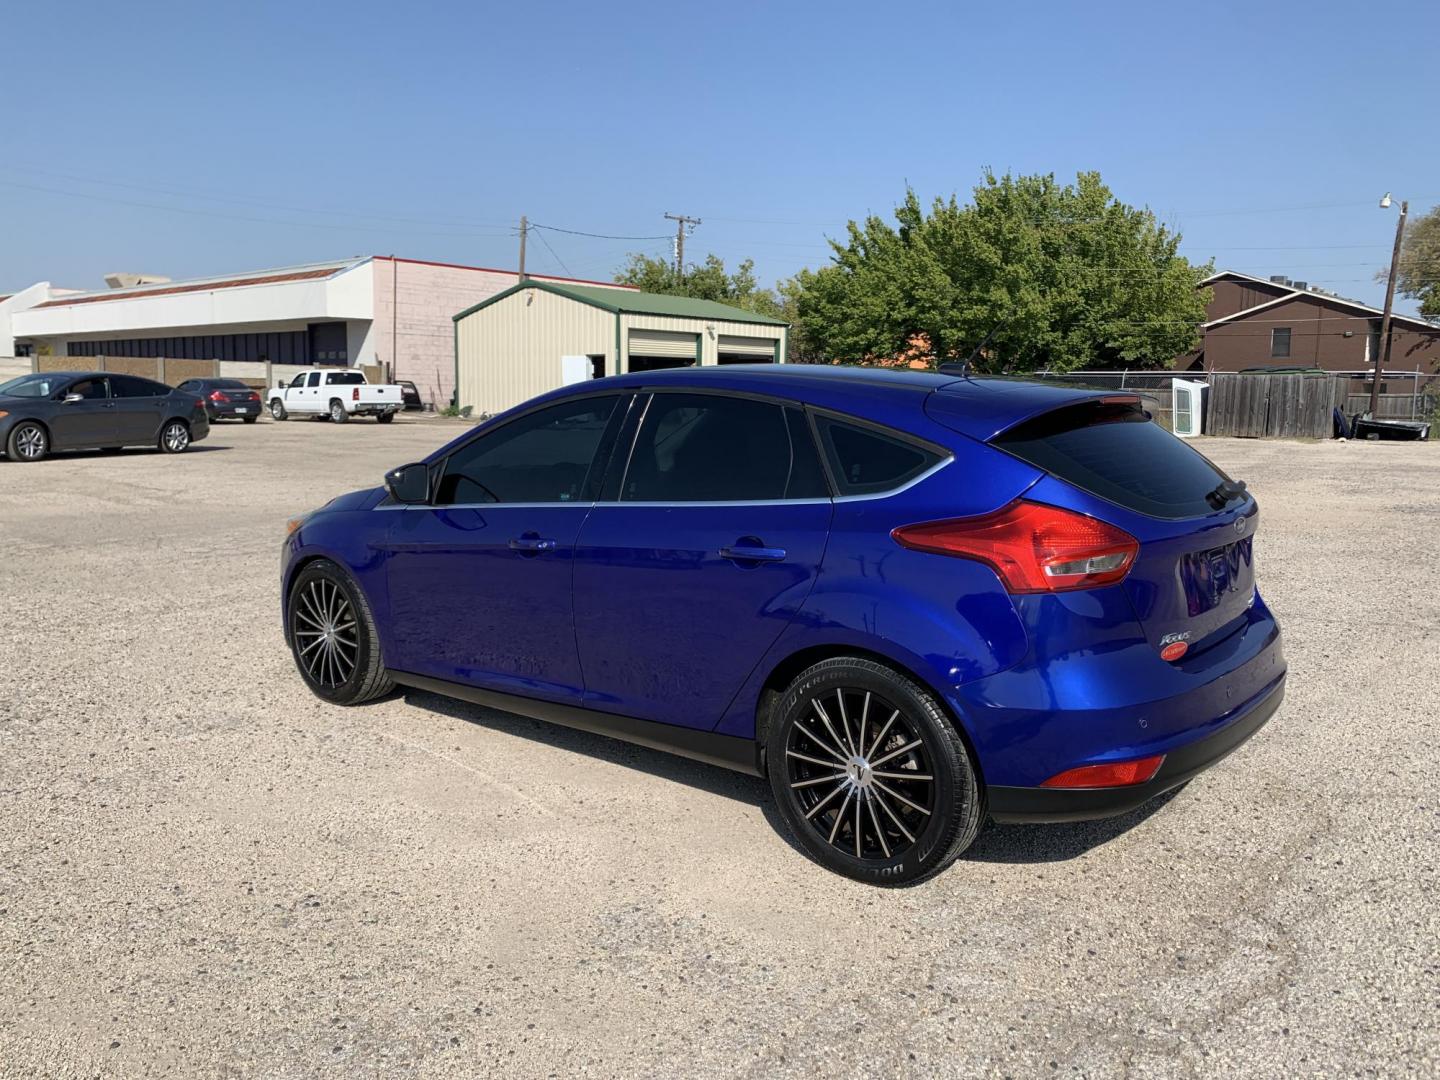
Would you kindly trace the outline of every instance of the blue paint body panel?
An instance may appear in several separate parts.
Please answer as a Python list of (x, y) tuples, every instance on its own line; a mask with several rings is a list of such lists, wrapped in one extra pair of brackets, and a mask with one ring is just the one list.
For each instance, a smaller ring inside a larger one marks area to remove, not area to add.
[[(986, 784), (1030, 788), (1073, 766), (1166, 753), (1215, 734), (1282, 683), (1286, 670), (1277, 622), (1253, 586), (1256, 504), (1248, 496), (1213, 514), (1178, 521), (1147, 517), (1079, 489), (992, 446), (986, 440), (1040, 414), (1098, 394), (1018, 382), (829, 368), (727, 366), (610, 377), (602, 389), (640, 395), (671, 388), (759, 395), (892, 428), (932, 444), (944, 461), (888, 495), (769, 503), (652, 505), (607, 501), (529, 506), (395, 507), (380, 488), (341, 497), (306, 520), (284, 545), (285, 581), (310, 557), (327, 557), (350, 571), (375, 612), (387, 666), (404, 672), (717, 734), (753, 738), (765, 690), (794, 657), (862, 652), (885, 659), (934, 690), (963, 729)], [(1133, 569), (1121, 584), (1067, 593), (1012, 596), (987, 564), (903, 549), (890, 532), (907, 524), (990, 513), (1020, 498), (1086, 513), (1127, 531), (1141, 544)], [(587, 390), (584, 385), (553, 392), (465, 433), (427, 460), (439, 464), (458, 445), (528, 409)], [(719, 553), (736, 542), (784, 551), (777, 561), (745, 564)], [(1181, 631), (1190, 649), (1180, 662), (1162, 661), (1158, 650)], [(529, 537), (554, 541), (543, 552), (516, 551), (509, 541)]]

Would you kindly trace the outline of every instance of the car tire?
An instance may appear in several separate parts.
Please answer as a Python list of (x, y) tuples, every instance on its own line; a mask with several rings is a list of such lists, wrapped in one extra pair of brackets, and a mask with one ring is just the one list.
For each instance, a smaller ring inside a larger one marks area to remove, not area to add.
[(945, 870), (974, 841), (984, 818), (984, 794), (964, 740), (935, 695), (903, 674), (866, 658), (841, 657), (820, 662), (802, 672), (776, 702), (765, 738), (767, 771), (776, 803), (800, 847), (825, 868), (860, 881), (885, 886), (913, 885)]
[(191, 441), (190, 429), (184, 421), (177, 419), (172, 419), (163, 424), (157, 442), (158, 448), (163, 452), (173, 454), (182, 453), (189, 448)]
[(322, 559), (304, 565), (291, 586), (287, 606), (287, 634), (296, 666), (307, 686), (321, 699), (340, 705), (357, 705), (390, 694), (395, 684), (387, 677), (374, 618), (364, 593), (336, 563)]
[(283, 421), (289, 418), (281, 399), (275, 398), (271, 400), (269, 407), (273, 419), (277, 421)]
[(338, 424), (343, 424), (349, 421), (349, 415), (345, 410), (342, 402), (338, 399), (332, 399), (329, 406), (329, 417), (332, 422)]
[(393, 422), (396, 413), (391, 412), (386, 412), (377, 415), (377, 422), (383, 424)]
[(34, 421), (22, 421), (13, 428), (6, 443), (6, 454), (12, 461), (31, 462), (43, 460), (48, 455), (50, 448), (49, 434), (44, 425)]
[(247, 416), (243, 418), (244, 423), (248, 425), (257, 423), (259, 418), (258, 416)]

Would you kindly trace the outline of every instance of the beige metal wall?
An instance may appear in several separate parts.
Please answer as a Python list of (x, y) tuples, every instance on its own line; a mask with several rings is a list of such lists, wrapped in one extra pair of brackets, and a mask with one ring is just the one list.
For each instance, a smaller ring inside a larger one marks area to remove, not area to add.
[(615, 314), (534, 288), (518, 292), (461, 319), (456, 325), (460, 406), (472, 406), (476, 413), (497, 413), (561, 385), (561, 356), (605, 354), (607, 375), (616, 373)]
[[(699, 334), (701, 339), (701, 365), (715, 365), (718, 361), (718, 339), (722, 336), (741, 336), (751, 338), (768, 338), (782, 342), (780, 355), (783, 361), (785, 355), (784, 342), (785, 326), (706, 319), (696, 319), (641, 315), (621, 315), (622, 342), (628, 342), (630, 329), (655, 330)], [(626, 362), (628, 371), (628, 347), (626, 347)]]

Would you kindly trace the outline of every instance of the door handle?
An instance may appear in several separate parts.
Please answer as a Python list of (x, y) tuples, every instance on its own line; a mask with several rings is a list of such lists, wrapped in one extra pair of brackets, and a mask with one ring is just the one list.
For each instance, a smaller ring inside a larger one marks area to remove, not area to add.
[(719, 555), (725, 559), (740, 562), (775, 562), (784, 560), (787, 555), (786, 549), (737, 544), (720, 548)]
[(532, 537), (511, 538), (507, 544), (511, 550), (524, 553), (536, 553), (554, 550), (558, 546), (556, 541), (550, 538)]

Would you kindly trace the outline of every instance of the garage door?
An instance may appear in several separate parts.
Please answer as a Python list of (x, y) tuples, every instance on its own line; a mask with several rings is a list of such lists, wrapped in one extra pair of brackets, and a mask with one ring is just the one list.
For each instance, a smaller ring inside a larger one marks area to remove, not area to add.
[(693, 333), (631, 330), (629, 341), (629, 352), (631, 356), (659, 357), (692, 360), (696, 359), (697, 336)]
[(763, 363), (775, 361), (775, 340), (766, 338), (720, 335), (717, 344), (717, 358), (719, 363)]

